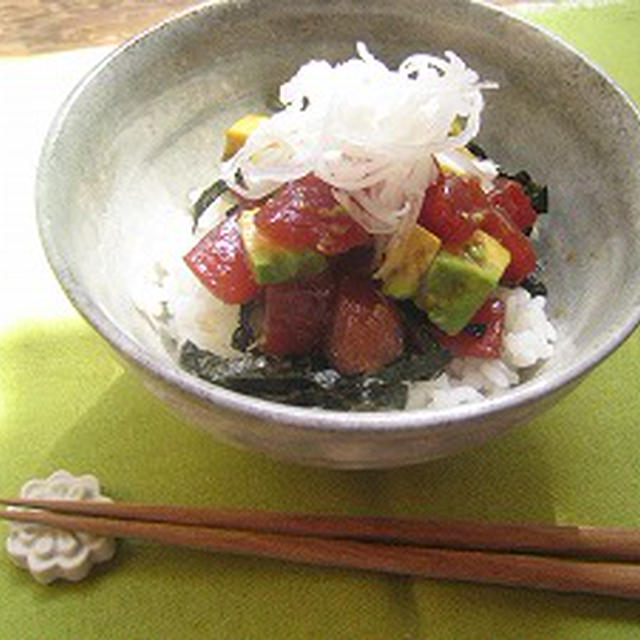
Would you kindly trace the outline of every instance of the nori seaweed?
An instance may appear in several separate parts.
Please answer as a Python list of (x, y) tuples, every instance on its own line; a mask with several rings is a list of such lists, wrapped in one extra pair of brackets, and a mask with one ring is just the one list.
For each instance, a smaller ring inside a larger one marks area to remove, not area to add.
[(542, 281), (538, 275), (534, 272), (526, 277), (520, 284), (532, 297), (538, 296), (542, 296), (547, 297), (548, 293), (547, 287)]
[(227, 183), (222, 179), (218, 179), (203, 190), (191, 208), (191, 212), (193, 220), (193, 227), (194, 231), (197, 226), (198, 221), (205, 211), (224, 193), (229, 189)]
[(514, 174), (501, 173), (500, 175), (518, 182), (522, 186), (525, 193), (529, 198), (534, 209), (539, 214), (543, 214), (548, 212), (548, 187), (545, 185), (540, 185), (533, 180), (527, 171), (521, 170)]
[(240, 306), (239, 321), (237, 326), (232, 336), (231, 345), (233, 348), (241, 352), (246, 352), (257, 341), (259, 332), (257, 328), (260, 324), (262, 306), (260, 300), (253, 300)]
[[(521, 184), (525, 193), (529, 198), (534, 209), (539, 214), (548, 213), (548, 187), (545, 185), (540, 185), (533, 180), (528, 172), (524, 170), (520, 170), (513, 175), (503, 171), (498, 172), (500, 176), (513, 180)], [(475, 141), (470, 141), (466, 146), (469, 151), (477, 157), (481, 159), (487, 159), (488, 156), (482, 147)]]
[(433, 347), (424, 353), (408, 353), (375, 374), (343, 376), (329, 366), (321, 356), (315, 355), (296, 358), (276, 358), (255, 352), (248, 352), (229, 359), (199, 348), (188, 340), (182, 347), (180, 353), (180, 365), (187, 371), (203, 379), (229, 389), (269, 400), (293, 405), (338, 410), (371, 411), (387, 409), (404, 409), (408, 393), (407, 381), (430, 379), (441, 370), (451, 357), (433, 341)]

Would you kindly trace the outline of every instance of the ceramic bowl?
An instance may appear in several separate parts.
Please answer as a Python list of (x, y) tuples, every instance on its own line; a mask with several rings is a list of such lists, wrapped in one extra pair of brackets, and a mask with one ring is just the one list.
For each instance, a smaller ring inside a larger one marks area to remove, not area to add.
[[(565, 394), (630, 335), (640, 318), (640, 125), (637, 110), (611, 80), (570, 47), (545, 32), (492, 7), (460, 0), (334, 0), (223, 0), (191, 10), (144, 33), (121, 46), (85, 78), (66, 101), (53, 124), (43, 150), (37, 185), (38, 220), (44, 248), (56, 276), (77, 309), (154, 392), (180, 413), (186, 422), (200, 425), (222, 440), (298, 463), (346, 468), (382, 468), (426, 461), (476, 445), (541, 412)], [(128, 286), (147, 244), (144, 238), (163, 229), (168, 213), (184, 205), (187, 192), (210, 181), (220, 154), (224, 126), (249, 110), (260, 110), (301, 64), (315, 57), (336, 61), (352, 57), (359, 39), (391, 67), (416, 50), (439, 54), (452, 49), (484, 78), (499, 82), (501, 89), (487, 98), (480, 143), (506, 168), (524, 168), (550, 188), (552, 212), (545, 218), (540, 247), (549, 294), (548, 308), (560, 335), (555, 354), (530, 379), (496, 399), (451, 409), (351, 413), (298, 408), (267, 402), (210, 385), (181, 371), (135, 309)]]

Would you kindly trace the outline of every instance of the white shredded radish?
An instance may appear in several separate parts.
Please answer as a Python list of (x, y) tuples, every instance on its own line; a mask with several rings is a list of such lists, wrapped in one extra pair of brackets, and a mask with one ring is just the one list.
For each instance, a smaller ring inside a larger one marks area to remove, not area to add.
[(435, 157), (440, 167), (449, 169), (455, 173), (478, 177), (482, 187), (486, 191), (490, 191), (494, 185), (494, 181), (499, 173), (499, 166), (490, 159), (482, 159), (475, 156), (465, 148), (460, 148), (435, 154)]
[[(284, 183), (312, 173), (334, 187), (336, 200), (371, 234), (390, 236), (400, 229), (411, 228), (402, 221), (417, 219), (425, 190), (437, 175), (436, 154), (453, 154), (478, 134), (483, 103), (482, 90), (497, 87), (492, 83), (484, 82), (453, 53), (448, 50), (442, 58), (425, 54), (415, 54), (407, 58), (394, 72), (373, 56), (363, 43), (357, 43), (358, 57), (333, 65), (325, 61), (310, 61), (280, 88), (280, 100), (285, 106), (283, 110), (262, 121), (235, 155), (221, 166), (222, 176), (241, 195), (253, 199), (264, 197)], [(478, 165), (476, 171), (490, 173), (492, 168)], [(454, 121), (459, 126), (452, 132)]]

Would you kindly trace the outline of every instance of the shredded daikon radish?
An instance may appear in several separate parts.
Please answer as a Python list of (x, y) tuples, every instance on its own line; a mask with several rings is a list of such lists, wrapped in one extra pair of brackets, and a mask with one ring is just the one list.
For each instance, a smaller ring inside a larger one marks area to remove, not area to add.
[[(333, 66), (325, 61), (312, 61), (304, 65), (280, 90), (280, 99), (285, 108), (259, 124), (236, 155), (222, 165), (222, 176), (242, 196), (253, 199), (264, 197), (283, 184), (312, 172), (335, 188), (335, 198), (366, 231), (388, 238), (410, 228), (417, 218), (425, 190), (438, 174), (434, 158), (439, 154), (454, 154), (478, 134), (483, 106), (482, 90), (496, 87), (493, 83), (484, 82), (453, 53), (447, 50), (443, 58), (422, 54), (410, 55), (395, 72), (376, 59), (362, 43), (357, 43), (357, 57)], [(458, 129), (453, 134), (454, 121)]]
[(461, 148), (435, 154), (435, 157), (440, 168), (449, 170), (455, 173), (474, 176), (480, 179), (481, 185), (484, 190), (489, 191), (493, 186), (494, 181), (499, 173), (499, 169), (498, 165), (488, 158), (482, 159), (475, 156), (465, 148)]

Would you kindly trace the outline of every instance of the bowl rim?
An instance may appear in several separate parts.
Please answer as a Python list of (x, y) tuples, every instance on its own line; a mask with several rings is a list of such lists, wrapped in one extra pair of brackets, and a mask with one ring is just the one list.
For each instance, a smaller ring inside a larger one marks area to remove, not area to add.
[[(119, 56), (159, 32), (187, 19), (193, 19), (203, 12), (220, 10), (235, 0), (213, 0), (183, 10), (136, 34), (119, 45), (87, 73), (76, 85), (61, 105), (49, 128), (42, 147), (36, 175), (36, 220), (41, 243), (48, 262), (63, 291), (80, 315), (125, 359), (147, 372), (154, 378), (170, 385), (211, 405), (257, 418), (303, 429), (328, 432), (393, 434), (441, 428), (451, 424), (489, 418), (516, 408), (522, 408), (579, 380), (621, 346), (640, 324), (640, 303), (635, 304), (616, 333), (611, 333), (589, 354), (552, 376), (550, 380), (535, 377), (509, 389), (505, 394), (475, 403), (437, 410), (427, 408), (380, 411), (340, 411), (296, 406), (265, 400), (219, 387), (181, 369), (177, 365), (152, 356), (115, 324), (93, 299), (82, 290), (63, 254), (56, 247), (47, 221), (46, 206), (50, 161), (65, 121), (86, 88)], [(474, 10), (491, 12), (545, 37), (550, 43), (575, 57), (587, 70), (600, 76), (630, 111), (640, 127), (640, 111), (630, 97), (610, 75), (576, 48), (548, 29), (499, 7), (476, 0), (468, 0), (466, 4)]]

